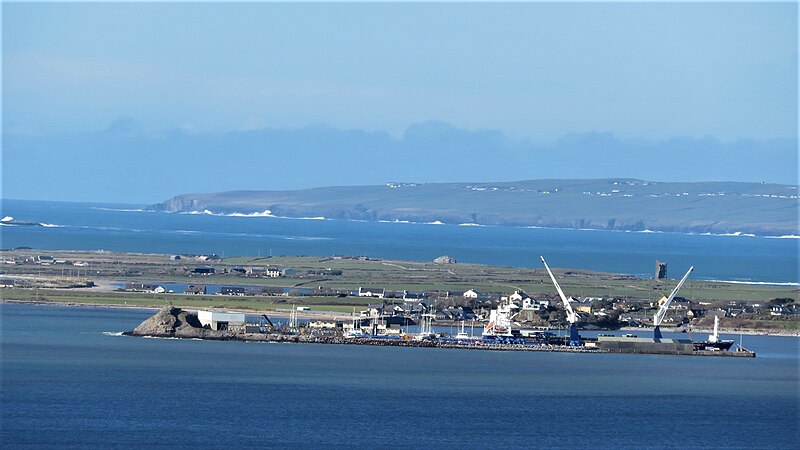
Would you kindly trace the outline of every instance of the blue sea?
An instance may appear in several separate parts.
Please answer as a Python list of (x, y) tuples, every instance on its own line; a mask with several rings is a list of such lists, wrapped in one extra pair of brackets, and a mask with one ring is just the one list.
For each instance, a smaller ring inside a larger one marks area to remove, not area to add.
[(135, 338), (117, 335), (136, 326), (153, 311), (103, 308), (80, 308), (0, 304), (2, 353), (1, 443), (3, 448), (456, 448), (717, 448), (770, 449), (797, 448), (799, 408), (798, 339), (782, 337), (745, 337), (745, 346), (759, 352), (757, 359), (665, 356), (470, 351), (437, 349), (303, 344), (278, 344)]
[(214, 253), (225, 256), (244, 255), (353, 255), (389, 259), (428, 261), (442, 255), (449, 255), (461, 262), (523, 267), (540, 267), (540, 254), (553, 266), (652, 276), (656, 260), (668, 262), (671, 276), (677, 277), (692, 265), (696, 268), (692, 278), (746, 282), (798, 283), (798, 254), (800, 239), (745, 236), (692, 235), (671, 233), (623, 232), (562, 229), (461, 226), (454, 224), (383, 223), (313, 219), (306, 220), (269, 217), (243, 217), (147, 212), (141, 210), (142, 205), (126, 205), (4, 200), (2, 204), (2, 216), (11, 216), (20, 221), (42, 223), (48, 226), (0, 226), (0, 246), (7, 248), (26, 246), (40, 249), (97, 250), (155, 253)]
[[(192, 448), (196, 447), (379, 448), (795, 448), (800, 437), (798, 338), (745, 336), (744, 346), (759, 353), (757, 359), (469, 351), (415, 348), (250, 343), (136, 338), (120, 336), (153, 313), (146, 310), (0, 304), (1, 407), (0, 438), (3, 448)], [(141, 206), (4, 200), (1, 215), (46, 226), (1, 226), (2, 248), (25, 246), (49, 250), (98, 250), (164, 253), (216, 253), (222, 255), (364, 255), (377, 258), (429, 261), (445, 253), (462, 262), (534, 267), (542, 254), (552, 265), (649, 276), (656, 259), (668, 262), (673, 275), (694, 264), (696, 278), (775, 283), (798, 283), (798, 240), (739, 236), (712, 236), (396, 223), (378, 223), (141, 212)]]

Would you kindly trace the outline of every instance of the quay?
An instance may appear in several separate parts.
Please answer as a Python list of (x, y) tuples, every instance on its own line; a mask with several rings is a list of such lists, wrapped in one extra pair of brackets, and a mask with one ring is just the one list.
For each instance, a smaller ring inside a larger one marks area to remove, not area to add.
[(743, 350), (733, 352), (708, 350), (666, 350), (667, 346), (652, 349), (645, 347), (628, 348), (624, 346), (604, 348), (593, 345), (570, 345), (563, 340), (559, 343), (514, 341), (479, 338), (458, 339), (428, 335), (421, 339), (418, 335), (382, 336), (367, 335), (351, 336), (336, 332), (326, 333), (307, 333), (293, 329), (284, 329), (264, 331), (239, 327), (219, 329), (213, 329), (202, 325), (197, 315), (174, 307), (166, 307), (143, 322), (132, 331), (123, 333), (128, 336), (157, 337), (255, 342), (294, 343), (308, 343), (342, 345), (362, 345), (392, 347), (438, 348), (444, 349), (541, 352), (650, 354), (742, 357), (755, 357), (755, 353)]

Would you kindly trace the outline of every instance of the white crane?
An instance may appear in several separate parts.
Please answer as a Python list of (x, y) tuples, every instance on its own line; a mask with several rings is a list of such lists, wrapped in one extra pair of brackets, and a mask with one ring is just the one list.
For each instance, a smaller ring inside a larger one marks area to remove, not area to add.
[(570, 303), (571, 297), (568, 299), (565, 295), (546, 262), (543, 256), (540, 257), (563, 303), (567, 316), (567, 320), (570, 325), (570, 332), (569, 345), (580, 345), (580, 336), (578, 335), (576, 322), (577, 324), (579, 317), (572, 308)]
[(660, 307), (654, 316), (654, 339), (661, 339), (662, 337), (660, 329), (660, 326), (666, 314), (670, 304), (693, 270), (693, 266), (691, 266), (664, 303)]

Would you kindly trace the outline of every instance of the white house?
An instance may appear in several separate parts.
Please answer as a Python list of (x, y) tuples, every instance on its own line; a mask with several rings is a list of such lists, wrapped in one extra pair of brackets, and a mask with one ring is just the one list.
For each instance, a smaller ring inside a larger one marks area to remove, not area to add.
[(160, 285), (149, 284), (139, 283), (127, 283), (125, 290), (129, 291), (151, 293), (165, 293), (166, 289)]
[(385, 288), (379, 288), (375, 287), (365, 288), (359, 287), (358, 294), (359, 297), (364, 297), (385, 298)]
[(513, 294), (508, 297), (510, 301), (517, 303), (522, 302), (526, 299), (530, 299), (529, 298), (525, 292), (521, 290), (515, 290), (514, 294)]
[(542, 309), (540, 303), (536, 301), (529, 298), (526, 298), (522, 300), (522, 310), (529, 310), (538, 311)]
[(775, 305), (777, 306), (772, 306), (770, 311), (770, 315), (775, 316), (780, 316), (785, 315), (783, 314), (787, 312), (787, 308), (784, 307), (780, 305)]
[(476, 290), (470, 289), (462, 294), (463, 298), (473, 299), (477, 299), (480, 295)]

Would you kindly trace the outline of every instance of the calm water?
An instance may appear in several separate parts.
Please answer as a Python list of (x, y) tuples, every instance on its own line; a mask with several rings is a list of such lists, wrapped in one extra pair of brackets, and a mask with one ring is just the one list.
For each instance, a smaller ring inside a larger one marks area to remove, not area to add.
[(129, 338), (104, 334), (131, 329), (152, 312), (139, 310), (2, 305), (2, 441), (5, 448), (81, 447), (305, 447), (560, 448), (658, 447), (707, 448), (795, 448), (798, 441), (798, 340), (793, 338), (745, 337), (751, 349), (771, 348), (757, 359), (616, 355), (544, 354), (317, 345), (269, 344)]
[(672, 277), (679, 276), (691, 265), (695, 266), (694, 278), (743, 281), (798, 282), (798, 252), (800, 240), (751, 237), (685, 235), (666, 233), (645, 233), (440, 225), (353, 222), (342, 221), (231, 217), (124, 211), (138, 206), (4, 200), (1, 214), (12, 216), (18, 220), (51, 224), (58, 227), (1, 226), (0, 230), (3, 248), (23, 246), (46, 249), (72, 249), (167, 253), (215, 253), (223, 255), (321, 255), (344, 254), (419, 261), (429, 261), (445, 253), (463, 262), (525, 267), (540, 266), (539, 255), (545, 255), (551, 265), (650, 276), (656, 259), (669, 262)]

